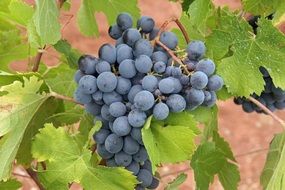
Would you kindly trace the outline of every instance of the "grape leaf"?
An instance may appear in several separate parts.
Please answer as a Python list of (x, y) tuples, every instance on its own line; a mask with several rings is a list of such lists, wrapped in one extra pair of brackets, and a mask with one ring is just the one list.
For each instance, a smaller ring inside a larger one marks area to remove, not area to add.
[(213, 141), (214, 141), (216, 145), (224, 155), (227, 158), (233, 161), (236, 161), (234, 157), (233, 153), (228, 142), (225, 141), (224, 138), (223, 138), (219, 135), (217, 131), (214, 131), (213, 134)]
[(33, 7), (24, 2), (20, 0), (12, 0), (10, 4), (9, 5), (9, 19), (14, 19), (12, 20), (24, 26), (26, 26), (32, 18), (34, 11)]
[(187, 179), (187, 175), (183, 173), (182, 173), (178, 175), (174, 180), (169, 183), (165, 189), (166, 190), (179, 190), (178, 187)]
[(184, 12), (188, 12), (189, 8), (189, 6), (196, 0), (183, 0), (182, 5), (182, 9)]
[(14, 179), (10, 179), (10, 180), (4, 182), (0, 182), (0, 189), (5, 190), (12, 190), (19, 189), (22, 185), (20, 182)]
[(262, 186), (266, 189), (270, 190), (273, 189), (281, 189), (283, 188), (285, 184), (284, 185), (285, 163), (285, 145), (284, 147), (285, 141), (285, 133), (276, 134), (270, 145), (269, 153), (268, 153), (265, 165), (262, 172), (261, 178), (260, 178)]
[(227, 161), (218, 173), (218, 176), (221, 183), (225, 190), (237, 190), (238, 184), (240, 180), (240, 177), (238, 168), (235, 164), (228, 162)]
[[(255, 36), (248, 31), (252, 30), (246, 21), (238, 18), (227, 11), (221, 11), (221, 15), (218, 27), (216, 28), (207, 40), (207, 46), (213, 53), (215, 59), (222, 59), (217, 68), (217, 73), (223, 77), (226, 86), (229, 92), (237, 96), (243, 96), (247, 97), (253, 93), (260, 94), (264, 88), (264, 81), (262, 75), (259, 71), (259, 67), (262, 66), (266, 68), (269, 72), (275, 85), (285, 90), (285, 78), (280, 74), (285, 72), (285, 66), (284, 62), (285, 56), (285, 36), (281, 33), (273, 26), (271, 21), (261, 19), (259, 23), (259, 28), (257, 36)], [(226, 56), (229, 50), (232, 51), (231, 55)]]
[[(143, 141), (149, 155), (150, 159), (152, 163), (153, 173), (156, 169), (156, 165), (163, 163), (174, 163), (184, 161), (189, 159), (195, 149), (194, 139), (195, 135), (195, 131), (198, 131), (198, 129), (194, 129), (196, 126), (196, 124), (191, 117), (187, 117), (188, 121), (187, 125), (170, 125), (165, 122), (158, 121), (152, 120), (152, 116), (149, 117), (142, 130), (142, 135)], [(171, 141), (168, 139), (172, 139)]]
[(39, 177), (46, 189), (67, 189), (67, 183), (76, 182), (81, 184), (83, 188), (87, 190), (96, 189), (100, 190), (104, 189), (117, 190), (133, 190), (135, 185), (137, 182), (134, 175), (122, 168), (109, 168), (102, 166), (97, 166), (93, 167), (90, 161), (91, 159), (91, 151), (80, 146), (75, 139), (75, 136), (67, 133), (62, 127), (56, 128), (51, 124), (46, 124), (45, 128), (41, 129), (39, 134), (35, 138), (32, 150), (33, 156), (39, 161), (45, 161), (47, 164), (47, 170), (40, 170)]
[(59, 40), (54, 46), (55, 49), (59, 52), (63, 54), (66, 59), (68, 64), (71, 68), (78, 69), (78, 65), (77, 62), (80, 56), (79, 52), (76, 50), (71, 48), (71, 45), (65, 40)]
[(124, 0), (110, 1), (112, 0), (99, 0), (95, 1), (89, 0), (82, 0), (80, 8), (77, 14), (77, 22), (79, 26), (80, 31), (85, 35), (90, 36), (97, 36), (99, 35), (98, 26), (96, 20), (94, 16), (95, 12), (103, 12), (106, 16), (108, 20), (108, 23), (111, 24), (115, 23), (117, 15), (121, 12), (126, 12), (130, 13), (136, 20), (139, 16), (139, 10), (137, 6), (137, 0), (132, 1)]
[(56, 0), (36, 0), (36, 10), (33, 18), (36, 30), (37, 33), (41, 40), (41, 44), (40, 42), (41, 47), (42, 47), (47, 44), (54, 44), (58, 42), (61, 36), (60, 30), (59, 15), (59, 11), (56, 2)]
[[(32, 137), (28, 131), (37, 129), (30, 129), (34, 126), (40, 127), (40, 122), (34, 117), (38, 114), (45, 116), (46, 110), (48, 114), (52, 109), (57, 107), (52, 105), (54, 104), (49, 104), (52, 106), (51, 110), (42, 109), (42, 106), (48, 106), (44, 103), (49, 100), (50, 96), (44, 93), (40, 94), (38, 93), (42, 85), (43, 81), (38, 80), (38, 78), (32, 75), (29, 79), (23, 78), (24, 82), (16, 81), (9, 85), (3, 86), (0, 88), (0, 92), (5, 92), (5, 94), (0, 97), (0, 106), (1, 110), (0, 121), (0, 136), (6, 135), (0, 140), (0, 160), (3, 162), (0, 166), (0, 180), (5, 179), (9, 176), (13, 161), (22, 142), (26, 135), (27, 136)], [(43, 110), (40, 112), (38, 111)]]

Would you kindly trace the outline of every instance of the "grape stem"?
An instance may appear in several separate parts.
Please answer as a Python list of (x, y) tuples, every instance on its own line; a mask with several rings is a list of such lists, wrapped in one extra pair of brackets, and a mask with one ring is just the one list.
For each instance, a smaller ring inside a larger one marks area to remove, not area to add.
[(40, 190), (44, 190), (45, 189), (41, 183), (40, 182), (37, 175), (37, 172), (30, 168), (29, 168), (26, 170), (27, 172), (36, 184)]
[(187, 45), (190, 41), (189, 36), (185, 28), (181, 22), (179, 21), (180, 20), (174, 17), (171, 18), (165, 21), (162, 25), (159, 30), (158, 36), (160, 36), (161, 32), (163, 32), (169, 23), (174, 22), (175, 22), (177, 26), (178, 26), (184, 37), (186, 42), (187, 42)]
[(285, 121), (283, 120), (271, 111), (265, 106), (257, 100), (255, 98), (251, 97), (249, 97), (248, 100), (249, 100), (254, 103), (254, 104), (260, 108), (266, 113), (269, 115), (275, 120), (280, 123), (284, 130), (285, 128)]
[(173, 59), (175, 61), (181, 66), (187, 75), (190, 75), (191, 74), (188, 70), (186, 65), (182, 63), (182, 61), (171, 51), (173, 50), (171, 50), (161, 42), (157, 39), (155, 39), (155, 43), (159, 45), (169, 53), (169, 54)]
[(73, 98), (59, 94), (55, 93), (56, 92), (52, 92), (51, 91), (50, 96), (56, 97), (55, 98), (71, 102), (77, 104), (81, 107), (83, 108), (83, 104), (80, 103), (73, 99)]
[(39, 49), (37, 54), (35, 58), (34, 57), (34, 62), (32, 70), (33, 72), (37, 72), (38, 71), (40, 62), (44, 51), (42, 51), (46, 48), (45, 47), (44, 45), (43, 49)]

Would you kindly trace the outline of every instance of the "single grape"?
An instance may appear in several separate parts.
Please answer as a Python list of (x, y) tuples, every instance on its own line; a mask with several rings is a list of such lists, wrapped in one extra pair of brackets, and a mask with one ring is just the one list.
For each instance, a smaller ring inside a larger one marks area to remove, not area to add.
[(98, 155), (99, 153), (99, 157), (100, 156), (104, 159), (109, 159), (113, 157), (114, 155), (115, 154), (111, 153), (107, 150), (106, 149), (104, 144), (97, 144), (97, 150), (96, 148)]
[(141, 73), (146, 73), (150, 72), (153, 65), (151, 60), (148, 56), (144, 55), (141, 55), (137, 57), (135, 61), (135, 66), (137, 70)]
[(116, 136), (118, 135), (111, 133), (113, 134), (111, 134), (106, 138), (105, 143), (105, 147), (108, 152), (113, 153), (117, 153), (121, 151), (123, 147), (123, 141), (122, 137)]
[(174, 89), (172, 93), (178, 93), (176, 94), (180, 93), (181, 89), (182, 91), (183, 86), (181, 84), (179, 79), (172, 77), (168, 77), (173, 81), (174, 85)]
[(103, 93), (103, 100), (105, 104), (110, 105), (115, 102), (121, 102), (123, 100), (121, 95), (114, 91), (111, 92)]
[(194, 89), (196, 88), (192, 88), (187, 92), (186, 96), (187, 100), (189, 103), (190, 104), (194, 106), (198, 106), (202, 104), (204, 102), (205, 96), (203, 91), (202, 90)]
[(103, 100), (103, 93), (102, 92), (98, 90), (97, 92), (96, 90), (96, 92), (92, 94), (92, 97), (94, 101), (99, 101)]
[(179, 82), (183, 85), (188, 85), (190, 81), (190, 77), (189, 77), (186, 75), (182, 75), (179, 80), (181, 81)]
[(181, 111), (185, 110), (186, 106), (186, 102), (184, 98), (181, 95), (177, 94), (173, 94), (169, 96), (166, 102), (167, 106), (170, 108), (170, 111), (175, 112), (183, 112)]
[(168, 77), (172, 75), (172, 72), (173, 66), (167, 66), (165, 71), (164, 75)]
[(127, 116), (122, 116), (117, 118), (116, 118), (113, 123), (113, 129), (114, 133), (118, 135), (119, 136), (125, 136), (129, 134), (131, 130), (131, 126), (129, 124)]
[(87, 112), (93, 115), (94, 116), (100, 115), (101, 111), (101, 106), (93, 102), (88, 102), (90, 103), (84, 104), (84, 105), (86, 112)]
[(182, 76), (182, 70), (178, 67), (173, 67), (171, 71), (171, 75), (174, 77), (178, 78)]
[[(204, 100), (203, 105), (208, 106), (206, 107), (211, 107), (215, 105), (217, 98), (216, 93), (214, 91), (210, 91), (211, 97), (210, 95), (210, 100)], [(206, 98), (209, 99), (209, 97)]]
[(131, 47), (133, 47), (138, 40), (141, 39), (141, 35), (138, 30), (131, 28), (129, 29), (128, 29), (124, 32), (122, 37), (124, 42), (125, 43)]
[(208, 82), (207, 87), (210, 91), (217, 91), (221, 89), (224, 83), (222, 78), (221, 77), (217, 75), (214, 75), (210, 77)]
[(151, 57), (153, 62), (156, 62), (161, 61), (165, 63), (169, 62), (168, 61), (168, 57), (167, 54), (161, 51), (157, 51), (153, 53)]
[(171, 50), (175, 49), (178, 43), (178, 41), (177, 37), (173, 32), (165, 31), (166, 32), (162, 32), (160, 36), (159, 40), (170, 49), (173, 49)]
[(84, 75), (84, 74), (81, 70), (77, 70), (74, 76), (74, 81), (77, 83), (79, 83), (79, 81)]
[(193, 73), (190, 79), (190, 82), (193, 88), (197, 89), (201, 89), (199, 90), (203, 89), (207, 86), (208, 82), (208, 76), (204, 73), (200, 71), (196, 71), (195, 73), (194, 71), (194, 75)]
[(99, 61), (97, 65), (96, 66), (96, 70), (98, 74), (105, 72), (111, 71), (111, 67), (109, 63), (105, 61)]
[(114, 39), (119, 39), (122, 35), (122, 31), (120, 27), (116, 24), (115, 24), (111, 26), (110, 26), (108, 30), (109, 36)]
[(137, 162), (142, 163), (140, 162), (144, 162), (148, 159), (148, 155), (146, 150), (142, 145), (139, 150), (136, 154), (133, 155), (133, 159)]
[(137, 175), (140, 169), (140, 167), (139, 163), (138, 163), (134, 161), (132, 161), (131, 164), (126, 167), (127, 170), (133, 173), (133, 175)]
[(163, 120), (167, 118), (169, 114), (169, 109), (167, 105), (165, 103), (161, 102), (159, 103), (158, 103), (154, 106), (153, 113), (154, 118), (158, 120)]
[(204, 102), (207, 102), (211, 100), (211, 93), (210, 92), (205, 90), (204, 92), (205, 98), (204, 97)]
[(151, 17), (147, 16), (142, 16), (137, 22), (137, 29), (141, 29), (142, 31), (142, 32), (146, 33), (150, 33), (153, 29), (155, 24), (154, 20)]
[(124, 152), (130, 155), (136, 154), (139, 150), (140, 149), (140, 145), (130, 136), (126, 136), (124, 139), (124, 143), (123, 150)]
[(108, 121), (110, 120), (114, 120), (114, 117), (110, 114), (109, 110), (109, 106), (105, 104), (104, 104), (101, 109), (101, 114), (102, 118)]
[(114, 117), (119, 117), (125, 115), (126, 111), (127, 111), (126, 108), (125, 104), (124, 104), (121, 102), (115, 102), (111, 104), (110, 105), (109, 110), (110, 114)]
[(129, 46), (125, 44), (122, 44), (118, 46), (117, 49), (117, 62), (120, 63), (125, 60), (128, 59), (133, 59), (133, 52), (132, 48), (129, 47)]
[(88, 94), (93, 94), (97, 89), (96, 80), (97, 82), (96, 77), (95, 77), (91, 75), (86, 75), (82, 77), (79, 81), (79, 85), (78, 86), (80, 87), (78, 87), (83, 93)]
[(102, 129), (102, 127), (100, 130), (93, 135), (93, 138), (96, 143), (103, 144), (110, 133), (110, 131), (106, 129)]
[(118, 165), (116, 163), (114, 158), (111, 158), (106, 160), (106, 165), (109, 167), (118, 167)]
[(148, 40), (144, 39), (140, 39), (137, 41), (136, 42), (134, 46), (134, 55), (137, 57), (141, 55), (145, 55), (150, 57), (151, 56), (153, 52), (153, 48), (151, 44)]
[(150, 41), (154, 40), (157, 36), (159, 32), (159, 29), (155, 27), (153, 29), (149, 34), (149, 39)]
[(169, 94), (173, 92), (175, 90), (174, 81), (170, 78), (167, 78), (160, 80), (158, 86), (160, 91), (165, 94)]
[(111, 92), (116, 88), (117, 84), (117, 78), (113, 73), (109, 72), (104, 72), (100, 74), (97, 78), (97, 85), (99, 89), (103, 92)]
[(147, 170), (143, 169), (142, 168), (139, 172), (137, 177), (138, 181), (143, 182), (140, 184), (144, 187), (147, 187), (151, 185), (153, 179), (152, 174)]
[(158, 87), (158, 80), (155, 76), (151, 75), (148, 75), (144, 77), (142, 81), (142, 85), (143, 89), (148, 91), (151, 92), (155, 91)]
[(135, 76), (136, 74), (136, 70), (134, 61), (130, 59), (125, 59), (127, 60), (122, 61), (119, 66), (119, 72), (122, 77), (127, 78), (131, 78)]
[(123, 12), (124, 13), (120, 13), (117, 17), (117, 25), (123, 30), (125, 30), (132, 27), (133, 23), (133, 20), (130, 14)]
[(201, 59), (205, 55), (206, 49), (204, 42), (200, 41), (194, 41), (190, 42), (187, 46), (186, 51), (188, 55), (188, 58), (191, 60), (197, 60)]
[(142, 167), (141, 165), (141, 169), (145, 169), (151, 172), (152, 174), (152, 165), (150, 161), (151, 160), (146, 160), (145, 162), (144, 160)]
[(79, 69), (80, 70), (84, 73), (90, 75), (95, 74), (96, 70), (95, 69), (96, 64), (98, 63), (98, 59), (97, 58), (90, 55), (84, 55), (80, 57), (78, 61)]
[(132, 160), (132, 156), (122, 151), (120, 152), (115, 154), (115, 161), (117, 165), (126, 167), (127, 166), (131, 164)]
[(250, 113), (254, 111), (254, 109), (251, 103), (249, 102), (243, 102), (242, 107), (242, 108), (245, 112)]
[(123, 77), (120, 77), (119, 75), (116, 89), (116, 93), (117, 92), (122, 95), (123, 95), (127, 94), (130, 90), (132, 85), (130, 80)]
[(85, 94), (81, 91), (82, 90), (78, 88), (75, 92), (74, 95), (74, 99), (78, 102), (82, 104), (87, 104), (87, 103), (91, 102), (92, 98), (90, 94)]
[(166, 64), (164, 62), (160, 61), (159, 61), (155, 63), (153, 68), (155, 72), (160, 73), (161, 73), (165, 72), (166, 68)]
[(132, 86), (128, 94), (128, 100), (132, 103), (134, 103), (134, 98), (138, 92), (142, 91), (143, 89), (141, 85), (135, 85), (133, 86)]
[(147, 117), (145, 113), (142, 111), (134, 109), (134, 111), (133, 109), (130, 113), (129, 111), (128, 117), (128, 121), (131, 126), (136, 127), (141, 127), (143, 126), (145, 122)]
[(116, 61), (117, 56), (116, 53), (116, 47), (115, 47), (110, 44), (104, 44), (100, 47), (99, 52), (99, 58), (104, 60), (110, 63), (110, 64), (114, 64)]
[(150, 189), (156, 189), (159, 185), (159, 180), (157, 178), (153, 177), (153, 179), (151, 185), (146, 188)]
[(135, 98), (134, 99), (134, 103), (135, 107), (141, 110), (145, 111), (151, 109), (154, 104), (154, 97), (152, 93), (148, 91), (144, 90), (136, 94)]
[(209, 76), (213, 74), (215, 70), (215, 65), (213, 61), (209, 59), (205, 59), (200, 61), (199, 61), (196, 66), (196, 71), (200, 71), (204, 72), (207, 76)]
[(143, 144), (141, 130), (140, 128), (132, 128), (131, 133), (130, 133), (132, 138), (136, 140), (138, 143), (142, 145)]

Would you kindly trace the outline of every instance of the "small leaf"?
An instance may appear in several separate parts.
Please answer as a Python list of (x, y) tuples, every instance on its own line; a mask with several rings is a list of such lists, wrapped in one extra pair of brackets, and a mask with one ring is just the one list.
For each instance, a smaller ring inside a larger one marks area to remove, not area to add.
[(188, 12), (189, 6), (196, 0), (183, 0), (182, 6), (182, 10), (185, 12)]
[(235, 164), (228, 162), (225, 163), (225, 164), (218, 173), (218, 176), (220, 181), (222, 185), (225, 190), (237, 190), (238, 184), (240, 180), (240, 176), (239, 173), (238, 168)]
[(5, 182), (1, 181), (3, 182), (0, 182), (0, 189), (3, 190), (14, 190), (19, 189), (22, 185), (20, 182), (14, 179), (11, 179)]
[(216, 145), (219, 149), (224, 155), (227, 158), (231, 160), (236, 162), (235, 158), (234, 157), (233, 153), (228, 142), (225, 141), (224, 138), (223, 138), (219, 135), (217, 131), (214, 131), (213, 134), (213, 141), (214, 141)]
[(184, 183), (187, 178), (187, 175), (183, 173), (182, 173), (178, 175), (174, 180), (169, 183), (165, 189), (166, 190), (179, 190), (178, 187), (183, 183)]

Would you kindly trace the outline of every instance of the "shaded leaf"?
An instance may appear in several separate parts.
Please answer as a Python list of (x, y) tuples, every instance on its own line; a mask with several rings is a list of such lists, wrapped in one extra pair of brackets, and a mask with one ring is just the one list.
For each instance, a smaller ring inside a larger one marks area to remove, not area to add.
[(0, 182), (0, 189), (3, 190), (14, 190), (19, 189), (22, 185), (20, 182), (14, 179), (11, 179), (5, 182)]

